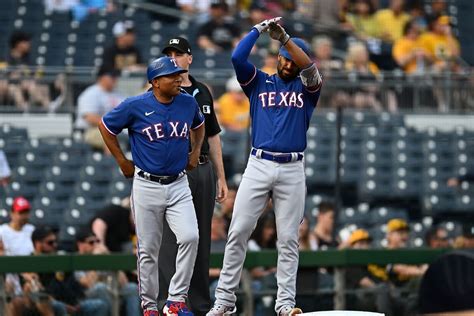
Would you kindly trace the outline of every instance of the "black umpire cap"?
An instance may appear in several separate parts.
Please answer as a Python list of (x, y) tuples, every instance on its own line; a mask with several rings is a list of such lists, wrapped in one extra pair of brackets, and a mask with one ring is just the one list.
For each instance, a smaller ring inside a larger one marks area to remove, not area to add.
[(167, 43), (167, 46), (164, 47), (162, 51), (163, 54), (166, 54), (169, 49), (174, 49), (182, 53), (186, 53), (192, 55), (190, 43), (184, 38), (182, 37), (175, 37), (170, 39), (169, 39)]

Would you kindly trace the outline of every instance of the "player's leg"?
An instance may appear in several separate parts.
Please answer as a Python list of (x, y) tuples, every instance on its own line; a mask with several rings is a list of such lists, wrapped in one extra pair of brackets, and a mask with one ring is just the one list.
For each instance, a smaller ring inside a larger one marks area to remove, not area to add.
[(163, 306), (164, 306), (168, 297), (168, 291), (172, 276), (175, 274), (176, 268), (176, 259), (178, 248), (176, 241), (176, 237), (170, 228), (166, 219), (163, 224), (163, 233), (159, 256), (158, 258), (159, 266), (159, 285), (160, 291), (158, 295), (158, 304), (161, 310)]
[(295, 306), (296, 284), (296, 280), (298, 264), (298, 229), (304, 214), (304, 206), (306, 190), (304, 170), (304, 166), (302, 162), (293, 162), (295, 163), (281, 164), (279, 168), (278, 180), (275, 183), (273, 190), (273, 199), (278, 237), (277, 245), (278, 255), (277, 277), (278, 289), (275, 309), (278, 313), (281, 309)]
[(197, 222), (188, 181), (186, 175), (167, 186), (168, 194), (168, 207), (165, 213), (165, 218), (176, 237), (178, 246), (178, 250), (176, 258), (176, 271), (171, 280), (168, 292), (168, 300), (175, 302), (184, 302), (187, 297), (196, 257), (199, 237)]
[(248, 240), (255, 227), (256, 223), (262, 212), (268, 197), (268, 193), (274, 178), (275, 164), (272, 162), (255, 158), (251, 155), (246, 169), (244, 173), (237, 193), (226, 245), (222, 270), (220, 276), (216, 290), (216, 301), (213, 308), (215, 308), (221, 305), (228, 306), (234, 306), (236, 301), (235, 292), (238, 288), (244, 261), (246, 253)]
[(211, 303), (209, 289), (209, 266), (211, 237), (210, 237), (212, 217), (215, 203), (216, 187), (215, 175), (213, 169), (212, 164), (209, 162), (199, 166), (188, 173), (188, 178), (193, 198), (193, 203), (195, 208), (199, 230), (199, 239), (198, 250), (193, 274), (190, 285), (189, 296), (190, 307), (196, 316), (204, 316), (210, 308)]
[(158, 310), (157, 301), (157, 293), (159, 293), (158, 256), (161, 240), (165, 206), (166, 201), (165, 190), (158, 184), (135, 176), (132, 189), (131, 204), (136, 228), (137, 240), (137, 244), (139, 291), (143, 309), (153, 309)]

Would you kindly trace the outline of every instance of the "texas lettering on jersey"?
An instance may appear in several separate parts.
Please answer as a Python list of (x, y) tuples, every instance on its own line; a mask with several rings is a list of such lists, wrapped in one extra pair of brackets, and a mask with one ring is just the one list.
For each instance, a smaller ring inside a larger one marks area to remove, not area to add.
[(157, 123), (146, 127), (141, 131), (148, 137), (149, 141), (153, 141), (167, 137), (168, 138), (189, 138), (189, 128), (187, 122), (167, 122), (170, 128), (170, 132), (167, 136), (165, 133), (163, 124), (167, 123)]
[(289, 92), (263, 92), (258, 95), (258, 99), (259, 99), (263, 108), (267, 107), (280, 106), (302, 108), (304, 104), (303, 97), (303, 93)]

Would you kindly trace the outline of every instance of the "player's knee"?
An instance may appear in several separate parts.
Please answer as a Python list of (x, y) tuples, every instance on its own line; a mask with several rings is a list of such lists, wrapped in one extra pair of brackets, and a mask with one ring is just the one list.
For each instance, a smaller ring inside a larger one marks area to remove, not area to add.
[(199, 236), (197, 231), (195, 232), (183, 232), (182, 237), (181, 235), (178, 241), (179, 244), (184, 244), (188, 245), (188, 244), (197, 246), (199, 241)]
[(298, 243), (297, 236), (295, 237), (294, 235), (287, 233), (280, 233), (282, 234), (278, 234), (278, 241), (280, 244), (287, 245), (297, 245)]

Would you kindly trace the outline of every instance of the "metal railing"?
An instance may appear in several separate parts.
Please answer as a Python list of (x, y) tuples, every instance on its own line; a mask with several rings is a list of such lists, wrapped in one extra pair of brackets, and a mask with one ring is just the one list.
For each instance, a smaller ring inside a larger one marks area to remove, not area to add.
[[(343, 250), (309, 251), (300, 252), (299, 268), (334, 267), (334, 303), (335, 309), (344, 309), (346, 288), (345, 283), (345, 267), (358, 266), (370, 264), (386, 265), (392, 263), (417, 264), (430, 263), (448, 250), (444, 249), (411, 249), (389, 250), (376, 249), (372, 250), (358, 250), (347, 249)], [(61, 271), (68, 272), (78, 270), (85, 271), (89, 270), (108, 271), (130, 271), (136, 269), (136, 257), (128, 254), (94, 255), (72, 255), (18, 256), (8, 256), (0, 257), (0, 273), (41, 272), (52, 272)], [(247, 269), (260, 266), (269, 267), (276, 267), (277, 257), (277, 251), (262, 251), (260, 252), (248, 252), (243, 266)], [(251, 316), (253, 297), (250, 275), (245, 271), (242, 276), (242, 285), (244, 313)], [(117, 315), (119, 300), (117, 275), (113, 274), (111, 282), (114, 302), (114, 315)], [(223, 254), (211, 254), (210, 267), (222, 267)], [(0, 310), (5, 307), (6, 301), (5, 286), (0, 286)], [(0, 278), (0, 285), (4, 284), (3, 274)]]

